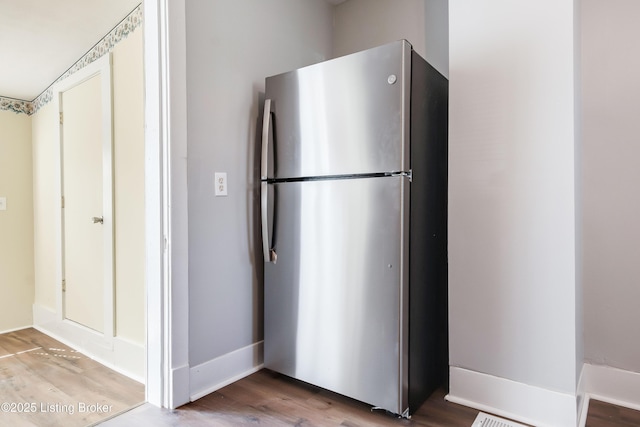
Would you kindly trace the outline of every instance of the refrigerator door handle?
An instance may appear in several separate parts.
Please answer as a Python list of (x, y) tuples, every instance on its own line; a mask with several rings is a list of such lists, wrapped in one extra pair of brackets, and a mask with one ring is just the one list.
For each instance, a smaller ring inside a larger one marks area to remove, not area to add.
[(262, 244), (264, 259), (265, 262), (271, 262), (275, 264), (277, 260), (277, 255), (274, 249), (270, 248), (268, 216), (268, 183), (265, 181), (261, 181), (261, 218), (262, 240)]
[(268, 173), (268, 161), (270, 125), (273, 111), (272, 106), (272, 99), (265, 99), (264, 106), (263, 117), (262, 130), (261, 153), (261, 179), (266, 181)]
[(264, 261), (275, 263), (277, 259), (277, 254), (270, 246), (268, 222), (268, 188), (267, 177), (270, 126), (273, 112), (272, 103), (272, 99), (265, 99), (264, 106), (262, 129), (261, 154), (261, 216), (262, 242)]

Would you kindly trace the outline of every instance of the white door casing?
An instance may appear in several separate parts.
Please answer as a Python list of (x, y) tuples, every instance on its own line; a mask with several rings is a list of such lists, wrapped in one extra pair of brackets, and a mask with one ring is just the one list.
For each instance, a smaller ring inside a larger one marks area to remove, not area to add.
[(188, 297), (188, 252), (186, 163), (187, 153), (186, 84), (186, 33), (185, 0), (144, 0), (145, 44), (145, 177), (146, 231), (147, 358), (146, 397), (150, 403), (162, 407), (175, 408), (190, 401)]
[(60, 202), (60, 209), (56, 209), (52, 212), (56, 226), (56, 261), (55, 284), (56, 302), (53, 310), (38, 304), (34, 304), (34, 327), (39, 330), (80, 351), (106, 366), (141, 383), (145, 383), (144, 366), (145, 346), (118, 336), (115, 324), (115, 231), (114, 217), (113, 118), (112, 63), (111, 54), (108, 53), (52, 86), (52, 102), (57, 113), (62, 111), (64, 121), (64, 93), (77, 86), (99, 75), (101, 100), (101, 117), (99, 121), (102, 164), (102, 224), (91, 224), (92, 216), (100, 217), (100, 213), (83, 214), (82, 222), (89, 221), (88, 225), (102, 230), (102, 276), (104, 285), (102, 291), (102, 328), (89, 327), (65, 318), (65, 312), (63, 292), (63, 282), (65, 278), (64, 239), (64, 218), (62, 206), (63, 186), (63, 159), (64, 125), (57, 120), (50, 124), (57, 126), (58, 146), (52, 161), (56, 166), (55, 198)]

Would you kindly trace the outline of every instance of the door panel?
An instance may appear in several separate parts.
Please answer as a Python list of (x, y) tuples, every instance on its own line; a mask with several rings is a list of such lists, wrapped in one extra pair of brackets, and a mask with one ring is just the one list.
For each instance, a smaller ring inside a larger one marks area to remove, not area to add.
[(405, 146), (408, 142), (407, 120), (403, 120), (408, 111), (408, 92), (410, 64), (410, 44), (401, 41), (267, 78), (266, 83), (266, 98), (272, 99), (272, 132), (276, 133), (269, 146), (275, 151), (276, 163), (272, 155), (268, 170), (268, 178), (286, 178), (405, 171), (409, 169), (408, 150)]
[(271, 218), (277, 218), (270, 230), (272, 245), (277, 254), (277, 263), (265, 263), (265, 366), (269, 368), (371, 404), (398, 411), (402, 347), (400, 334), (401, 326), (402, 252), (404, 223), (402, 206), (407, 183), (403, 177), (385, 177), (341, 180), (294, 182), (271, 185), (271, 197), (275, 199)]
[(64, 293), (64, 317), (100, 332), (104, 332), (104, 236), (102, 223), (93, 221), (94, 217), (103, 218), (103, 156), (101, 89), (101, 76), (97, 75), (86, 81), (62, 93), (63, 124), (62, 157), (64, 209), (64, 276), (66, 289)]

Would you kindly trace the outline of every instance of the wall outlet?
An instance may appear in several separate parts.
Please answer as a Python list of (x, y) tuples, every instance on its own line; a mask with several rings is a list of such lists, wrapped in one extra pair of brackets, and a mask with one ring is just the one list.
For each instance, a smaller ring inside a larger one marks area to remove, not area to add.
[(223, 196), (228, 196), (227, 189), (227, 173), (223, 172), (215, 172), (215, 197)]
[(6, 198), (7, 197), (0, 197), (0, 211), (5, 211), (7, 209)]

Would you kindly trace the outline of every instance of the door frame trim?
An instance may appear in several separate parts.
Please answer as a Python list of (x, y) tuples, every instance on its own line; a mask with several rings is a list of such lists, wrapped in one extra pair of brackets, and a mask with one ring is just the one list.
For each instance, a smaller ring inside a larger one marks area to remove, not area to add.
[(146, 270), (147, 348), (146, 399), (151, 404), (172, 409), (190, 401), (188, 258), (187, 148), (186, 32), (186, 0), (144, 0), (145, 110), (145, 142)]
[[(112, 62), (112, 56), (110, 52), (53, 86), (53, 99), (58, 116), (63, 113), (62, 94), (97, 75), (101, 75), (102, 111), (102, 128), (103, 200), (103, 259), (104, 267), (103, 280), (105, 285), (104, 292), (104, 310), (103, 333), (93, 331), (102, 344), (111, 347), (115, 336), (114, 295), (115, 288), (114, 277), (115, 270), (114, 257), (114, 214), (113, 191), (113, 91), (111, 66)], [(63, 127), (60, 120), (56, 120), (58, 144), (56, 164), (58, 169), (56, 173), (58, 180), (56, 184), (56, 195), (61, 207), (57, 211), (56, 225), (58, 224), (56, 235), (57, 245), (56, 274), (56, 311), (58, 321), (76, 325), (81, 328), (89, 329), (65, 318), (64, 301), (62, 284), (65, 277), (64, 264), (64, 215), (62, 207), (63, 187)]]

